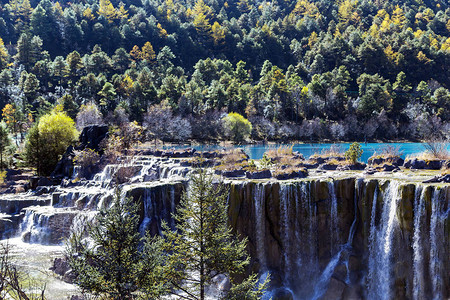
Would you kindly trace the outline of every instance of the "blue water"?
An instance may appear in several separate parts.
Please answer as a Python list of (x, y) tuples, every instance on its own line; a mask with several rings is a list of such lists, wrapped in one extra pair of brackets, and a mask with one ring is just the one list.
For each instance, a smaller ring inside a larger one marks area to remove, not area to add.
[[(376, 152), (379, 154), (384, 147), (389, 146), (398, 147), (402, 157), (404, 158), (408, 155), (419, 153), (426, 150), (423, 143), (361, 143), (363, 154), (359, 161), (367, 162), (368, 158)], [(333, 144), (321, 143), (319, 144), (294, 144), (293, 151), (297, 151), (302, 154), (307, 158), (315, 153), (320, 153), (328, 149), (332, 146), (339, 146), (342, 151), (345, 152), (351, 143), (337, 143)], [(261, 159), (266, 151), (270, 149), (276, 149), (281, 146), (290, 146), (293, 144), (274, 144), (270, 145), (246, 145), (234, 146), (243, 149), (249, 155), (251, 159)], [(226, 148), (216, 145), (198, 145), (192, 147), (199, 151), (207, 151), (220, 149), (224, 149)], [(450, 150), (450, 144), (446, 146)], [(174, 147), (178, 149), (183, 147)]]

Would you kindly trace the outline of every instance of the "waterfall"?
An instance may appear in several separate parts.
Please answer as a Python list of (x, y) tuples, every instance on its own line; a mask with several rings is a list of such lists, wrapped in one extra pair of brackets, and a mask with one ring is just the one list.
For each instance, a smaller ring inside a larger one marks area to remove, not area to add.
[(256, 239), (257, 257), (259, 261), (260, 265), (260, 273), (266, 271), (267, 265), (266, 261), (265, 244), (265, 209), (264, 184), (255, 184), (254, 199), (255, 211)]
[(139, 233), (140, 231), (141, 236), (144, 236), (147, 229), (147, 227), (150, 223), (152, 219), (153, 213), (153, 204), (152, 200), (151, 193), (148, 189), (144, 189), (144, 197), (143, 201), (144, 207), (144, 218), (139, 228)]
[(413, 299), (424, 299), (424, 290), (425, 284), (424, 280), (423, 257), (423, 251), (424, 251), (422, 243), (423, 241), (422, 233), (422, 229), (425, 225), (425, 213), (426, 215), (424, 199), (425, 190), (422, 186), (418, 186), (415, 191), (414, 204), (414, 224), (413, 247)]
[(334, 181), (330, 181), (332, 182), (328, 182), (328, 188), (330, 200), (330, 253), (332, 256), (335, 252), (335, 249), (339, 242), (339, 234), (338, 221), (337, 200), (337, 196), (335, 190)]
[(175, 188), (172, 184), (171, 186), (170, 193), (170, 214), (169, 212), (170, 223), (171, 229), (175, 230), (175, 220), (172, 216), (173, 213), (175, 213), (175, 208), (176, 210), (175, 203)]
[[(360, 185), (361, 181), (357, 181), (356, 184), (354, 199), (354, 206), (355, 212), (352, 224), (350, 228), (346, 244), (341, 245), (339, 250), (331, 259), (324, 270), (321, 274), (318, 281), (314, 287), (314, 293), (312, 297), (313, 300), (320, 299), (324, 294), (330, 281), (334, 271), (340, 262), (345, 265), (347, 270), (347, 274), (346, 283), (349, 284), (350, 283), (348, 263), (349, 258), (351, 253), (353, 240), (356, 229), (357, 216), (357, 192), (361, 189)], [(336, 202), (331, 204), (332, 210), (334, 205), (336, 208), (336, 220), (337, 218), (337, 198), (335, 192), (334, 185), (331, 181), (331, 185), (329, 182), (329, 192), (332, 193), (332, 202)], [(331, 230), (331, 235), (333, 232)]]
[(443, 290), (442, 283), (443, 272), (448, 272), (448, 270), (442, 270), (442, 261), (441, 252), (444, 248), (448, 256), (448, 249), (445, 249), (444, 221), (448, 215), (449, 211), (441, 215), (442, 203), (444, 202), (439, 199), (440, 191), (436, 186), (431, 201), (432, 210), (430, 224), (430, 274), (432, 282), (432, 295), (434, 300), (438, 300), (443, 299)]
[[(368, 254), (372, 259), (372, 263), (369, 263), (368, 286), (368, 299), (390, 299), (392, 277), (391, 274), (391, 253), (392, 239), (396, 222), (395, 214), (396, 216), (399, 190), (399, 183), (395, 181), (393, 182), (389, 182), (387, 189), (383, 195), (383, 200), (384, 202), (382, 211), (380, 224), (378, 229), (371, 228), (371, 230), (374, 234), (373, 239), (373, 243), (370, 247), (372, 252)], [(371, 219), (371, 226), (376, 223)]]
[(309, 225), (306, 229), (306, 232), (302, 238), (302, 241), (308, 241), (309, 249), (305, 249), (308, 257), (308, 267), (312, 272), (317, 265), (317, 251), (316, 247), (317, 241), (316, 228), (317, 224), (316, 223), (317, 207), (313, 202), (311, 198), (311, 182), (306, 183), (301, 185), (301, 188), (303, 208), (306, 210), (306, 217), (310, 219)]
[(48, 225), (50, 216), (48, 215), (36, 213), (35, 211), (30, 209), (31, 210), (26, 210), (25, 216), (21, 228), (22, 233), (21, 237), (23, 241), (31, 243), (35, 243), (48, 244), (50, 237), (49, 227)]
[(290, 232), (293, 231), (289, 224), (289, 210), (290, 194), (291, 186), (286, 185), (284, 184), (280, 184), (280, 205), (281, 219), (280, 217), (281, 224), (280, 228), (282, 229), (282, 241), (284, 257), (284, 264), (285, 282), (286, 284), (291, 274), (291, 267), (292, 267), (290, 259)]

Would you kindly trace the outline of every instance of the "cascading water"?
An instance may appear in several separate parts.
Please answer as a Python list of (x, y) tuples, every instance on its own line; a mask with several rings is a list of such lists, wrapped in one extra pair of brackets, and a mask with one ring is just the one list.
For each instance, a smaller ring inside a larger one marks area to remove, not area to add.
[[(369, 246), (371, 253), (369, 253), (368, 287), (368, 299), (391, 299), (391, 289), (392, 277), (391, 270), (392, 264), (391, 260), (392, 248), (391, 249), (393, 233), (397, 222), (395, 217), (397, 208), (399, 188), (399, 182), (395, 181), (391, 181), (383, 195), (383, 201), (384, 201), (379, 228), (371, 228), (371, 233), (374, 233), (373, 237), (373, 244)], [(374, 225), (375, 221), (371, 220), (371, 224)], [(374, 211), (372, 207), (372, 212)]]
[(445, 271), (442, 267), (442, 251), (446, 252), (448, 257), (448, 249), (445, 249), (444, 224), (444, 220), (448, 218), (449, 210), (442, 212), (442, 202), (439, 196), (441, 191), (437, 188), (434, 191), (431, 201), (432, 213), (431, 211), (430, 230), (430, 275), (432, 279), (432, 295), (434, 300), (438, 300), (443, 299), (443, 276)]
[(417, 186), (415, 191), (414, 204), (414, 220), (413, 251), (413, 299), (424, 299), (424, 295), (425, 281), (424, 283), (423, 253), (424, 249), (422, 244), (423, 238), (422, 230), (425, 225), (425, 206), (424, 195), (425, 189), (421, 186)]
[(285, 284), (288, 284), (289, 277), (291, 274), (291, 269), (292, 265), (290, 253), (290, 242), (291, 244), (290, 234), (293, 230), (289, 226), (289, 213), (290, 207), (289, 207), (291, 187), (286, 185), (280, 185), (280, 193), (281, 217), (280, 219), (282, 224), (281, 225), (282, 231), (284, 259), (284, 266), (285, 279), (284, 277)]
[[(361, 181), (356, 181), (356, 186), (354, 198), (354, 202), (355, 212), (353, 221), (349, 231), (348, 237), (346, 243), (340, 246), (340, 249), (332, 258), (320, 276), (317, 283), (314, 288), (314, 293), (312, 297), (313, 300), (321, 299), (326, 291), (328, 285), (335, 269), (339, 264), (345, 265), (347, 270), (347, 274), (346, 283), (349, 284), (350, 283), (348, 263), (349, 257), (352, 249), (352, 245), (356, 228), (357, 216), (357, 209), (356, 211), (357, 203), (357, 192), (359, 192), (361, 188)], [(336, 220), (337, 218), (337, 196), (334, 188), (334, 184), (332, 181), (329, 185), (329, 193), (331, 197), (331, 215), (336, 214)], [(333, 232), (337, 231), (335, 226), (330, 230), (333, 237)]]
[(337, 200), (337, 196), (335, 190), (334, 181), (330, 181), (332, 182), (328, 182), (328, 188), (330, 200), (330, 254), (333, 255), (339, 242), (339, 234), (338, 221)]
[(257, 257), (259, 261), (260, 267), (260, 272), (264, 272), (267, 267), (266, 261), (265, 246), (264, 242), (265, 238), (265, 209), (264, 184), (255, 184), (254, 196), (255, 214), (256, 239)]
[(153, 205), (150, 192), (147, 188), (144, 191), (144, 197), (143, 201), (144, 205), (144, 218), (139, 228), (139, 231), (142, 236), (144, 236), (146, 231), (147, 227), (151, 221), (151, 219), (154, 213), (153, 210)]

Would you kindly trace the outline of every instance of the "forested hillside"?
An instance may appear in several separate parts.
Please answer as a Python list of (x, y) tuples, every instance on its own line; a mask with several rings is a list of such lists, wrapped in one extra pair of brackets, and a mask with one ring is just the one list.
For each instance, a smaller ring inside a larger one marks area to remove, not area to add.
[(320, 1), (182, 0), (80, 0), (55, 2), (48, 0), (12, 0), (0, 5), (0, 106), (3, 110), (3, 117), (12, 132), (26, 132), (40, 116), (48, 112), (57, 104), (81, 126), (102, 121), (110, 125), (133, 121), (142, 126), (148, 137), (172, 141), (191, 139), (205, 140), (223, 138), (221, 118), (227, 113), (235, 112), (247, 118), (252, 124), (251, 137), (255, 140), (299, 139), (306, 140), (422, 139), (433, 134), (443, 137), (450, 132), (450, 10), (447, 0), (360, 0)]

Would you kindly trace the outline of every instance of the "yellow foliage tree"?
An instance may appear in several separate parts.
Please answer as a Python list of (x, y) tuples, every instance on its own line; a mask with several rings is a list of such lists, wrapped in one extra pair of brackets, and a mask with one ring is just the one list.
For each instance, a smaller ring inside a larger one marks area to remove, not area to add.
[(308, 46), (311, 48), (315, 45), (318, 39), (318, 36), (316, 32), (314, 31), (313, 31), (308, 39)]
[(448, 38), (447, 38), (441, 46), (441, 50), (444, 51), (450, 52), (450, 37)]
[(150, 42), (146, 42), (142, 48), (141, 53), (141, 58), (142, 60), (146, 60), (149, 62), (153, 61), (156, 57), (156, 55), (152, 45)]
[(158, 23), (157, 26), (159, 32), (159, 36), (163, 38), (167, 37), (168, 34), (166, 30), (164, 29), (160, 23)]
[(369, 35), (373, 37), (378, 37), (379, 35), (379, 26), (375, 23), (373, 23), (369, 29), (368, 32)]
[(340, 22), (344, 23), (345, 24), (352, 22), (357, 23), (361, 20), (356, 10), (357, 4), (357, 0), (344, 0), (339, 4), (338, 13), (339, 18)]
[(406, 22), (406, 18), (404, 13), (402, 9), (397, 5), (396, 5), (395, 9), (392, 14), (392, 22), (397, 25), (402, 29)]
[(198, 0), (195, 5), (191, 12), (194, 17), (194, 18), (199, 15), (203, 14), (208, 19), (212, 18), (214, 17), (212, 11), (212, 10), (209, 6), (205, 4), (203, 0)]
[(134, 83), (134, 82), (131, 77), (127, 74), (126, 74), (123, 80), (123, 87), (124, 85), (125, 89), (129, 89), (133, 87)]
[(100, 16), (104, 16), (110, 23), (117, 17), (117, 13), (116, 10), (113, 5), (109, 0), (100, 0), (98, 13)]
[(208, 35), (210, 34), (211, 26), (208, 19), (205, 14), (199, 14), (194, 18), (193, 23), (198, 33), (204, 36)]
[(129, 15), (127, 10), (125, 8), (123, 4), (122, 3), (116, 13), (116, 17), (121, 20), (127, 20)]
[(25, 21), (29, 21), (33, 10), (32, 8), (29, 0), (23, 0), (21, 3), (19, 10), (20, 15), (23, 19)]
[(427, 64), (431, 62), (431, 58), (430, 60), (426, 55), (426, 54), (421, 51), (419, 51), (419, 53), (417, 55), (417, 59), (421, 62)]
[(386, 14), (386, 15), (383, 21), (380, 26), (380, 28), (379, 28), (381, 32), (385, 32), (389, 31), (391, 22), (389, 14)]
[(4, 42), (1, 37), (0, 40), (0, 70), (5, 68), (7, 66), (8, 62), (8, 52), (4, 44)]
[(142, 54), (138, 46), (136, 45), (134, 45), (132, 49), (129, 54), (130, 54), (131, 57), (136, 61), (136, 60), (140, 60), (142, 55)]
[(211, 32), (212, 30), (212, 35), (214, 42), (215, 46), (216, 45), (222, 44), (225, 37), (225, 31), (223, 27), (217, 22), (216, 22), (212, 25)]
[(2, 110), (2, 116), (5, 122), (10, 129), (14, 132), (16, 132), (15, 128), (16, 128), (17, 123), (16, 114), (16, 110), (13, 104), (6, 104), (4, 108)]
[(317, 7), (314, 3), (312, 3), (307, 0), (298, 0), (292, 12), (294, 14), (299, 15), (306, 16), (317, 19), (320, 15), (319, 11)]
[(89, 20), (91, 21), (95, 19), (95, 17), (91, 9), (92, 8), (87, 7), (89, 8), (86, 8), (83, 12), (83, 17), (84, 17)]

